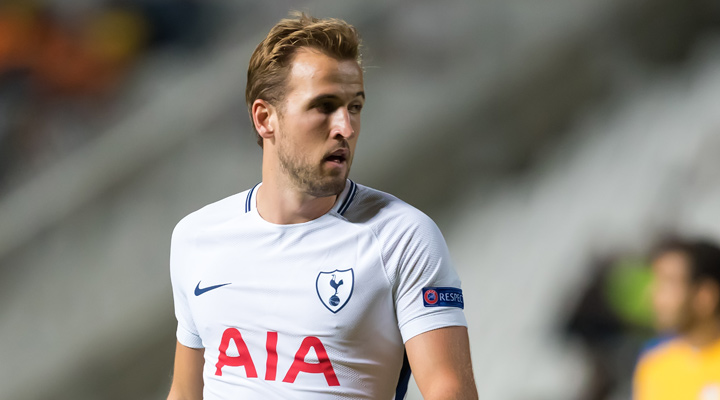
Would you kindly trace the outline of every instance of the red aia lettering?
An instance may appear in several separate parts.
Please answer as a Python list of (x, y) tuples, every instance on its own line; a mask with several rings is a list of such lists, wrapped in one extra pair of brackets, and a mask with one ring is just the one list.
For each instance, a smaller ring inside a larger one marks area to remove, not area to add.
[(276, 377), (276, 373), (278, 357), (277, 350), (276, 352), (278, 337), (278, 332), (267, 332), (266, 348), (267, 354), (266, 369), (265, 380), (275, 381)]
[[(314, 373), (323, 373), (329, 386), (338, 386), (340, 385), (326, 351), (320, 340), (315, 337), (306, 337), (295, 355), (294, 360), (283, 381), (283, 382), (292, 383), (294, 382), (299, 372)], [(305, 357), (308, 353), (311, 347), (317, 353), (318, 363), (309, 363), (305, 362)]]
[[(339, 386), (340, 384), (322, 342), (316, 337), (305, 337), (294, 357), (293, 362), (282, 382), (294, 383), (299, 372), (323, 374), (329, 386)], [(258, 378), (257, 371), (246, 344), (242, 338), (241, 333), (235, 328), (229, 328), (224, 331), (219, 350), (219, 354), (215, 375), (222, 376), (222, 367), (227, 366), (235, 367), (244, 366), (247, 378)], [(278, 337), (278, 332), (267, 332), (266, 347), (267, 356), (266, 363), (265, 380), (272, 381), (276, 380), (278, 357), (277, 349)], [(239, 355), (235, 357), (228, 356), (227, 352), (231, 339), (236, 343)], [(304, 360), (311, 348), (316, 352), (318, 363), (309, 363)]]
[[(220, 354), (216, 366), (216, 375), (222, 376), (222, 367), (226, 365), (235, 367), (244, 365), (247, 378), (256, 378), (258, 377), (255, 366), (253, 362), (246, 344), (245, 343), (240, 332), (234, 328), (230, 328), (224, 331), (219, 350)], [(239, 355), (236, 357), (231, 357), (227, 355), (227, 350), (232, 339), (235, 342)]]

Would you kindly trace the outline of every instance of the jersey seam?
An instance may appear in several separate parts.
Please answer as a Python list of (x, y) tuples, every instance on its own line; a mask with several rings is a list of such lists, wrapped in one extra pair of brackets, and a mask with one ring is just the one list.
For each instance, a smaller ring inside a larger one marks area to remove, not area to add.
[[(383, 248), (381, 244), (382, 243), (379, 239), (375, 232), (371, 227), (363, 226), (358, 226), (358, 228), (366, 230), (370, 232), (375, 243), (378, 244), (379, 250), (378, 252), (383, 271), (383, 274), (388, 282), (391, 288), (394, 286), (394, 282), (391, 280), (386, 267), (386, 263), (383, 256), (383, 251), (382, 253)], [(334, 215), (339, 218), (350, 224), (356, 225), (350, 221), (345, 217), (335, 212)]]
[[(388, 273), (385, 260), (384, 260), (382, 243), (378, 237), (375, 231), (370, 227), (363, 227), (367, 229), (371, 232), (373, 238), (378, 245), (379, 250), (378, 250), (385, 278), (387, 279), (390, 286), (391, 290), (395, 287), (395, 281), (391, 280), (390, 276)], [(395, 296), (393, 292), (393, 302), (395, 302)]]
[[(392, 290), (395, 284), (395, 283), (389, 276), (383, 254), (383, 247), (381, 242), (373, 228), (368, 226), (358, 225), (359, 228), (368, 230), (371, 234), (378, 248), (379, 257), (383, 270), (383, 274), (388, 282), (391, 289)], [(332, 212), (335, 216), (345, 221), (354, 225), (356, 225), (343, 215), (342, 215), (337, 212)], [(361, 189), (360, 185), (355, 184), (357, 185), (356, 193), (357, 191), (358, 193)], [(395, 301), (395, 297), (393, 294), (393, 302)]]
[[(391, 280), (387, 270), (386, 263), (383, 256), (383, 247), (375, 231), (371, 227), (365, 226), (360, 226), (361, 229), (366, 229), (371, 233), (372, 237), (378, 248), (379, 257), (383, 271), (383, 275), (384, 275), (391, 289), (391, 291), (394, 286), (394, 282)], [(395, 299), (393, 294), (393, 296), (393, 302)], [(351, 224), (353, 222), (347, 221)]]

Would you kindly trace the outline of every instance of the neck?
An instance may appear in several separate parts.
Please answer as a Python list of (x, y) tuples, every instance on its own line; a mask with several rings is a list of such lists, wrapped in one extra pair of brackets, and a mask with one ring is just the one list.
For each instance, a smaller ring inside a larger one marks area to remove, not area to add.
[(338, 196), (317, 197), (309, 195), (296, 189), (286, 184), (281, 184), (277, 181), (271, 180), (267, 182), (263, 179), (263, 184), (258, 188), (257, 199), (257, 210), (261, 217), (267, 221), (276, 224), (294, 224), (307, 222), (320, 217), (332, 209)]
[(683, 334), (684, 339), (691, 345), (698, 348), (705, 347), (712, 344), (718, 340), (720, 340), (720, 319), (716, 318), (714, 318), (704, 321), (700, 321), (696, 324), (693, 327)]

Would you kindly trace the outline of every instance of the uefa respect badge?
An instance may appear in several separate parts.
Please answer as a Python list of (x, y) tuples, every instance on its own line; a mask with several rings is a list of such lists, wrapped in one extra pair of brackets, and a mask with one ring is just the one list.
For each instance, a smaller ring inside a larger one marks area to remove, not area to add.
[(452, 287), (427, 287), (422, 289), (423, 303), (425, 307), (456, 307), (464, 310), (464, 303), (462, 291), (461, 289)]

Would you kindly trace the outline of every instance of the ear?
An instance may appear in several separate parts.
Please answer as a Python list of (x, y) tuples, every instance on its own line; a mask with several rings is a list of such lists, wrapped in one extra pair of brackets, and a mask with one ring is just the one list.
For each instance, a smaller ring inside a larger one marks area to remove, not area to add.
[(711, 317), (717, 313), (720, 306), (720, 288), (717, 283), (708, 279), (700, 283), (697, 290), (695, 298), (696, 310), (702, 317), (706, 318)]
[(251, 113), (254, 126), (260, 137), (264, 139), (272, 139), (277, 128), (277, 111), (273, 105), (266, 101), (261, 99), (257, 99), (252, 103)]

